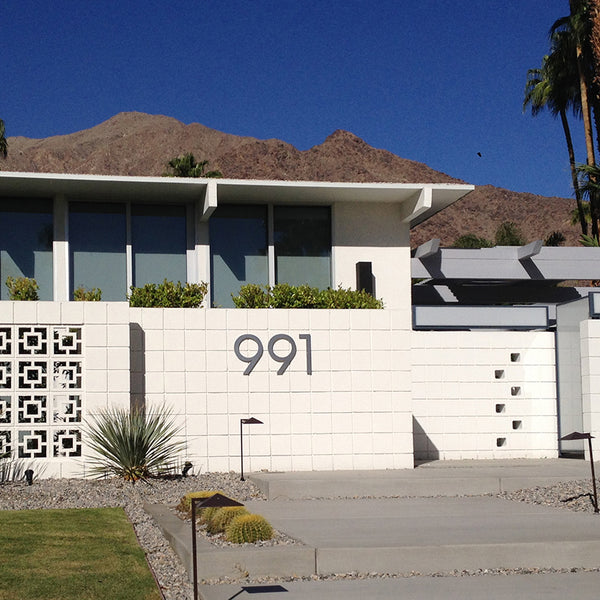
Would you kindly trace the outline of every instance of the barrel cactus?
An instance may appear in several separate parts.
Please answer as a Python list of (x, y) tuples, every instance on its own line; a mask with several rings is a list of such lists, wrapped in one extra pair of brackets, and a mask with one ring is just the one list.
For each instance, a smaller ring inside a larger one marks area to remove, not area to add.
[(232, 507), (223, 507), (217, 510), (207, 521), (207, 532), (212, 535), (224, 532), (226, 528), (231, 522), (235, 518), (241, 515), (249, 514), (247, 510), (243, 507), (238, 507), (234, 506)]
[(240, 544), (243, 543), (252, 543), (263, 540), (270, 540), (273, 536), (273, 530), (270, 524), (262, 516), (254, 514), (248, 514), (235, 517), (227, 527), (225, 531), (227, 541)]
[[(223, 492), (216, 490), (202, 490), (204, 491), (192, 492), (188, 493), (182, 497), (178, 506), (177, 505), (177, 510), (181, 512), (186, 514), (187, 518), (191, 516), (191, 500), (194, 498), (200, 498), (204, 499), (210, 497), (216, 493), (220, 493), (223, 494)], [(204, 521), (206, 510), (207, 512), (208, 508), (199, 510), (199, 517)]]

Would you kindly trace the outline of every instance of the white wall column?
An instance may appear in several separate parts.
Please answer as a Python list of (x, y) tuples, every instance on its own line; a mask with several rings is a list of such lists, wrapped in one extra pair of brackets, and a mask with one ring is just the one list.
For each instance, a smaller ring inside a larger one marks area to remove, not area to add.
[(65, 301), (69, 300), (69, 258), (68, 235), (68, 203), (63, 195), (58, 195), (54, 198), (53, 253), (53, 297), (54, 301)]

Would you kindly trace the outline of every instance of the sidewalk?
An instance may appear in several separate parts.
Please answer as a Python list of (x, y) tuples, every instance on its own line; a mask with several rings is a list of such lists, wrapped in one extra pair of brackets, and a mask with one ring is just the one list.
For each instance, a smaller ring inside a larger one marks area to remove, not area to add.
[(568, 459), (516, 459), (512, 460), (489, 460), (435, 461), (422, 464), (414, 469), (365, 471), (330, 471), (271, 473), (254, 473), (249, 477), (270, 500), (313, 498), (346, 497), (445, 496), (491, 494), (538, 486), (548, 486), (563, 481), (591, 478), (590, 463), (584, 460)]
[[(216, 548), (199, 536), (198, 564), (199, 578), (238, 577), (247, 571), (251, 577), (273, 576), (278, 577), (321, 575), (352, 572), (409, 574), (416, 571), (423, 575), (457, 570), (539, 568), (595, 568), (600, 566), (600, 521), (597, 515), (508, 501), (491, 496), (459, 497), (579, 479), (590, 479), (589, 462), (558, 459), (543, 461), (460, 461), (429, 463), (413, 470), (369, 472), (261, 473), (250, 476), (274, 500), (246, 502), (249, 510), (263, 515), (279, 530), (303, 542), (297, 545), (262, 548)], [(148, 507), (191, 574), (191, 532), (188, 524), (179, 520), (166, 507)], [(203, 586), (202, 594), (207, 600), (229, 598), (236, 594), (257, 593), (243, 590), (239, 586), (227, 597), (229, 586)], [(366, 597), (377, 597), (375, 588), (393, 585), (374, 578), (366, 583), (375, 587)], [(475, 577), (463, 578), (440, 578), (446, 581), (460, 580), (457, 590), (463, 585), (476, 586)], [(426, 586), (427, 577), (394, 580), (398, 586), (417, 585), (409, 582), (417, 578)], [(299, 496), (340, 498), (316, 500), (304, 499), (280, 500)], [(324, 585), (316, 598), (353, 597), (324, 595)], [(318, 581), (299, 585), (324, 584)]]

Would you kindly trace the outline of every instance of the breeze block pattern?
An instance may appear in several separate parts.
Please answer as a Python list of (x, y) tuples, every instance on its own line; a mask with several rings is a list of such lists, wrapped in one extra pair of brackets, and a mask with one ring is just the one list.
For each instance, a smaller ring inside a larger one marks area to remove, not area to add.
[[(129, 406), (129, 336), (128, 315), (120, 304), (96, 303), (2, 302), (0, 306), (0, 456), (8, 454), (34, 470), (37, 476), (74, 476), (85, 474), (85, 455), (84, 420), (98, 408), (124, 399)], [(118, 373), (109, 374), (107, 356), (120, 352), (115, 345), (121, 344), (120, 367), (127, 375), (121, 395), (109, 396), (109, 386), (114, 387), (113, 381), (119, 378)]]

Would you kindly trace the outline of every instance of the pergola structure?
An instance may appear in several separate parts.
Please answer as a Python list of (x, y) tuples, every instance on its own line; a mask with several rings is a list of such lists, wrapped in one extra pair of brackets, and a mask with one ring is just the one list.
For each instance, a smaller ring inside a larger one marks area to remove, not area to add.
[(590, 281), (600, 280), (600, 248), (572, 247), (544, 247), (541, 239), (520, 247), (501, 246), (492, 248), (472, 249), (440, 248), (440, 239), (433, 239), (413, 250), (411, 269), (413, 281), (420, 280), (413, 287), (414, 325), (418, 328), (461, 328), (500, 327), (513, 329), (548, 328), (554, 325), (556, 305), (584, 297), (595, 288), (588, 285)]

